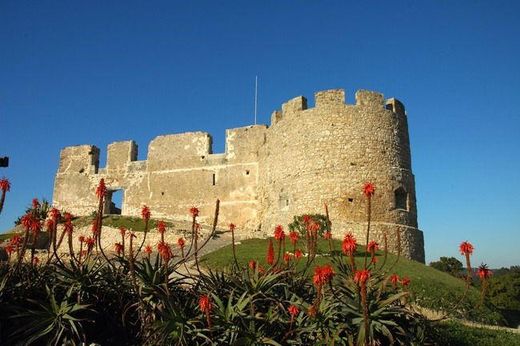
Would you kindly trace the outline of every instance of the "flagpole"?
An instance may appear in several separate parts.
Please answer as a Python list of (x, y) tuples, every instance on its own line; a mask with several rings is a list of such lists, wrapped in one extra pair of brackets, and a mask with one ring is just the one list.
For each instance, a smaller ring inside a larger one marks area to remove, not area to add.
[(255, 93), (254, 110), (254, 123), (256, 126), (257, 122), (257, 116), (258, 92), (258, 76), (255, 76)]

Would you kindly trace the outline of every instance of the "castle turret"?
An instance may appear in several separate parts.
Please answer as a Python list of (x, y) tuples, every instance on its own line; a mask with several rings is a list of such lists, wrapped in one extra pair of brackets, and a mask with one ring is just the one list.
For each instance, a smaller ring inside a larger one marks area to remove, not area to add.
[(400, 232), (403, 251), (406, 256), (424, 262), (423, 233), (417, 229), (417, 218), (414, 177), (412, 173), (407, 123), (403, 105), (395, 99), (385, 101), (382, 94), (368, 91), (357, 91), (355, 104), (345, 104), (345, 92), (341, 90), (327, 90), (315, 94), (315, 108), (308, 108), (305, 97), (297, 97), (284, 104), (281, 112), (275, 112), (266, 137), (266, 143), (261, 150), (259, 170), (260, 175), (259, 188), (262, 229), (272, 230), (276, 224), (288, 224), (294, 215), (324, 213), (324, 203), (328, 205), (334, 233), (339, 237), (350, 231), (354, 232), (360, 241), (364, 238), (366, 227), (366, 201), (362, 193), (363, 184), (369, 181), (375, 183), (376, 191), (372, 206), (372, 238), (382, 243), (383, 234), (387, 233), (391, 248), (396, 249), (396, 231)]

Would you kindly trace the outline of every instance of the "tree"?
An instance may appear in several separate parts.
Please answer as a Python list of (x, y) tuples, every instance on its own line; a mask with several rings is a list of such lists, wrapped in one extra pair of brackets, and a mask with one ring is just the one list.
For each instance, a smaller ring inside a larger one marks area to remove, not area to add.
[(435, 262), (431, 262), (429, 265), (434, 268), (441, 271), (448, 273), (453, 276), (458, 277), (460, 277), (460, 274), (463, 269), (463, 265), (460, 261), (453, 257), (440, 257), (440, 260)]
[(520, 272), (512, 270), (510, 273), (494, 277), (489, 282), (489, 288), (488, 293), (489, 301), (502, 312), (511, 327), (517, 327), (520, 322)]

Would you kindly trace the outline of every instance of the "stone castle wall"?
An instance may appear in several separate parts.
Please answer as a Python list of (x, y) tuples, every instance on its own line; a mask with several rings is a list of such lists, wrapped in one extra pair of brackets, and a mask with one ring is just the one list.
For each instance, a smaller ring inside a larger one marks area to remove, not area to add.
[(78, 215), (87, 215), (96, 209), (95, 187), (102, 177), (110, 190), (124, 189), (122, 215), (138, 215), (143, 204), (149, 205), (155, 217), (187, 220), (187, 209), (194, 205), (201, 208), (202, 222), (211, 223), (215, 200), (221, 199), (220, 225), (224, 226), (233, 221), (244, 235), (260, 230), (266, 234), (270, 233), (276, 224), (288, 224), (293, 216), (308, 213), (324, 213), (324, 202), (328, 205), (334, 232), (339, 236), (351, 230), (362, 240), (366, 227), (366, 203), (361, 190), (362, 184), (369, 180), (376, 185), (372, 215), (372, 235), (381, 241), (384, 233), (388, 234), (391, 248), (395, 251), (395, 232), (400, 231), (404, 256), (424, 262), (424, 248), (422, 232), (418, 230), (414, 177), (412, 173), (407, 121), (404, 106), (395, 99), (385, 100), (382, 94), (368, 91), (357, 91), (354, 104), (345, 103), (345, 92), (341, 90), (330, 90), (315, 93), (315, 107), (309, 108), (305, 97), (297, 97), (284, 104), (281, 111), (273, 112), (270, 128), (260, 125), (226, 130), (226, 153), (213, 154), (210, 134), (200, 132), (187, 133), (157, 137), (149, 144), (147, 160), (137, 162), (137, 146), (133, 141), (119, 142), (108, 145), (106, 168), (99, 168), (99, 149), (89, 145), (69, 147), (62, 150), (54, 191), (54, 205)]

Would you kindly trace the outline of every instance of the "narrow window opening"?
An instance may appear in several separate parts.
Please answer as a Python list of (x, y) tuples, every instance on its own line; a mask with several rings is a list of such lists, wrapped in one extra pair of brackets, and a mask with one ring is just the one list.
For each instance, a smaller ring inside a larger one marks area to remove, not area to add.
[(396, 189), (394, 193), (395, 197), (395, 208), (397, 209), (408, 210), (408, 193), (405, 191), (403, 187), (398, 187), (400, 188)]
[(348, 202), (352, 203), (354, 200), (353, 198), (348, 198)]
[(246, 175), (249, 175), (250, 173), (249, 169), (248, 171), (247, 169), (245, 172)]
[(216, 184), (216, 175), (214, 172), (212, 175), (212, 185), (215, 186)]
[(122, 208), (124, 195), (124, 191), (123, 189), (119, 189), (117, 190), (111, 190), (107, 191), (107, 194), (105, 200), (104, 210), (104, 214), (121, 215), (122, 213)]

